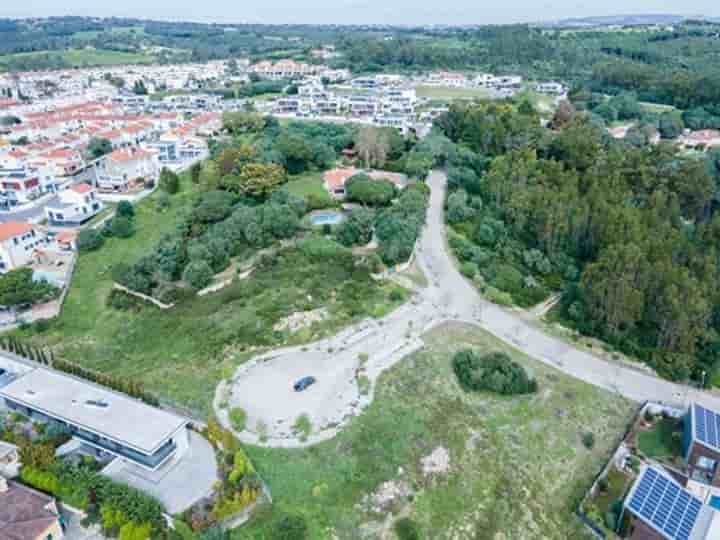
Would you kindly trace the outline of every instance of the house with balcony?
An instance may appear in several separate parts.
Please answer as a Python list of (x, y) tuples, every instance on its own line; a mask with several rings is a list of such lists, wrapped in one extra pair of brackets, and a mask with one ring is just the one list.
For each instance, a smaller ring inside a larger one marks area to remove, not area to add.
[(36, 231), (32, 225), (25, 223), (10, 221), (0, 224), (0, 273), (4, 273), (27, 265), (32, 259), (37, 248), (45, 243), (45, 239)]
[(104, 207), (102, 202), (97, 197), (96, 189), (85, 183), (73, 185), (69, 188), (62, 191), (58, 194), (58, 200), (48, 204), (45, 209), (46, 214), (49, 224), (54, 225), (64, 225), (77, 226), (87, 221), (100, 212)]
[(106, 156), (96, 164), (96, 185), (100, 191), (109, 192), (125, 192), (139, 187), (143, 187), (146, 180), (155, 181), (159, 175), (160, 165), (158, 158), (158, 152), (137, 147), (132, 147), (116, 150)]

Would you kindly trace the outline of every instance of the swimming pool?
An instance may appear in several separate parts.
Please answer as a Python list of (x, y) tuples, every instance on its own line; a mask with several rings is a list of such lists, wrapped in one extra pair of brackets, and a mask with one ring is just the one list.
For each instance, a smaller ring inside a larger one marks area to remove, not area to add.
[(317, 226), (328, 225), (336, 225), (340, 223), (344, 219), (344, 215), (340, 212), (321, 212), (323, 213), (318, 213), (311, 216), (310, 220), (312, 224)]
[(710, 497), (709, 504), (712, 507), (718, 510), (720, 510), (720, 497), (714, 495)]

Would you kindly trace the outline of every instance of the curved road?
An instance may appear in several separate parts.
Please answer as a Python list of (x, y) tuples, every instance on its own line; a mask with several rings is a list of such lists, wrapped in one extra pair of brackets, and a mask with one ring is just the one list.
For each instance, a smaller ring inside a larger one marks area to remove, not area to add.
[[(275, 351), (257, 358), (239, 368), (228, 387), (222, 382), (218, 389), (214, 405), (219, 419), (229, 428), (228, 408), (219, 406), (223, 400), (231, 407), (241, 407), (247, 412), (249, 429), (237, 435), (246, 442), (277, 446), (305, 446), (333, 437), (343, 425), (371, 402), (372, 391), (363, 396), (358, 390), (357, 375), (361, 374), (374, 382), (381, 372), (422, 346), (421, 335), (429, 328), (444, 321), (453, 320), (477, 325), (532, 357), (579, 379), (637, 401), (653, 400), (681, 406), (693, 400), (720, 411), (720, 398), (691, 388), (669, 382), (639, 371), (606, 361), (555, 338), (530, 325), (517, 315), (483, 299), (476, 290), (457, 270), (446, 248), (443, 211), (447, 178), (444, 173), (435, 170), (428, 179), (431, 191), (427, 223), (417, 248), (417, 260), (431, 284), (418, 292), (412, 302), (400, 308), (381, 321), (367, 320), (332, 337), (309, 345)], [(302, 441), (293, 432), (292, 425), (300, 414), (308, 414), (314, 432)], [(304, 375), (315, 375), (319, 381), (303, 393), (294, 393), (292, 383)], [(261, 425), (262, 439), (258, 434), (258, 421)]]

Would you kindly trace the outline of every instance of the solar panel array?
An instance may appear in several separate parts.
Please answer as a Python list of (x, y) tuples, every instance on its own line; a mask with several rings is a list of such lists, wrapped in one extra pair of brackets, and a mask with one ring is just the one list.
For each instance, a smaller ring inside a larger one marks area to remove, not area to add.
[(674, 482), (651, 468), (647, 468), (641, 478), (627, 506), (637, 515), (641, 517), (649, 524), (671, 540), (688, 540), (702, 505), (701, 501), (686, 491)]
[(720, 416), (717, 414), (697, 404), (694, 405), (695, 421), (695, 438), (700, 441), (717, 449), (720, 449)]

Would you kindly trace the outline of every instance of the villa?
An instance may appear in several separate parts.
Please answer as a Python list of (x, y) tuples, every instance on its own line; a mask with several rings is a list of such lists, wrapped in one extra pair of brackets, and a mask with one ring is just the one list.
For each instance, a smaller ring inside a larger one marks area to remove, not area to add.
[(103, 208), (103, 204), (97, 197), (95, 189), (88, 184), (83, 183), (74, 185), (58, 194), (58, 200), (47, 205), (45, 209), (46, 215), (50, 224), (55, 225), (79, 225), (87, 221), (100, 212)]
[(99, 190), (110, 192), (125, 192), (134, 188), (146, 180), (156, 181), (160, 169), (157, 150), (147, 150), (137, 147), (131, 147), (114, 151), (99, 162), (96, 168), (96, 183)]
[(6, 479), (0, 476), (0, 540), (61, 540), (64, 535), (60, 522), (60, 514), (55, 499), (40, 492), (15, 482)]
[(27, 265), (32, 259), (35, 253), (37, 247), (44, 243), (44, 239), (36, 232), (32, 225), (25, 223), (11, 221), (0, 224), (0, 273), (4, 273)]

